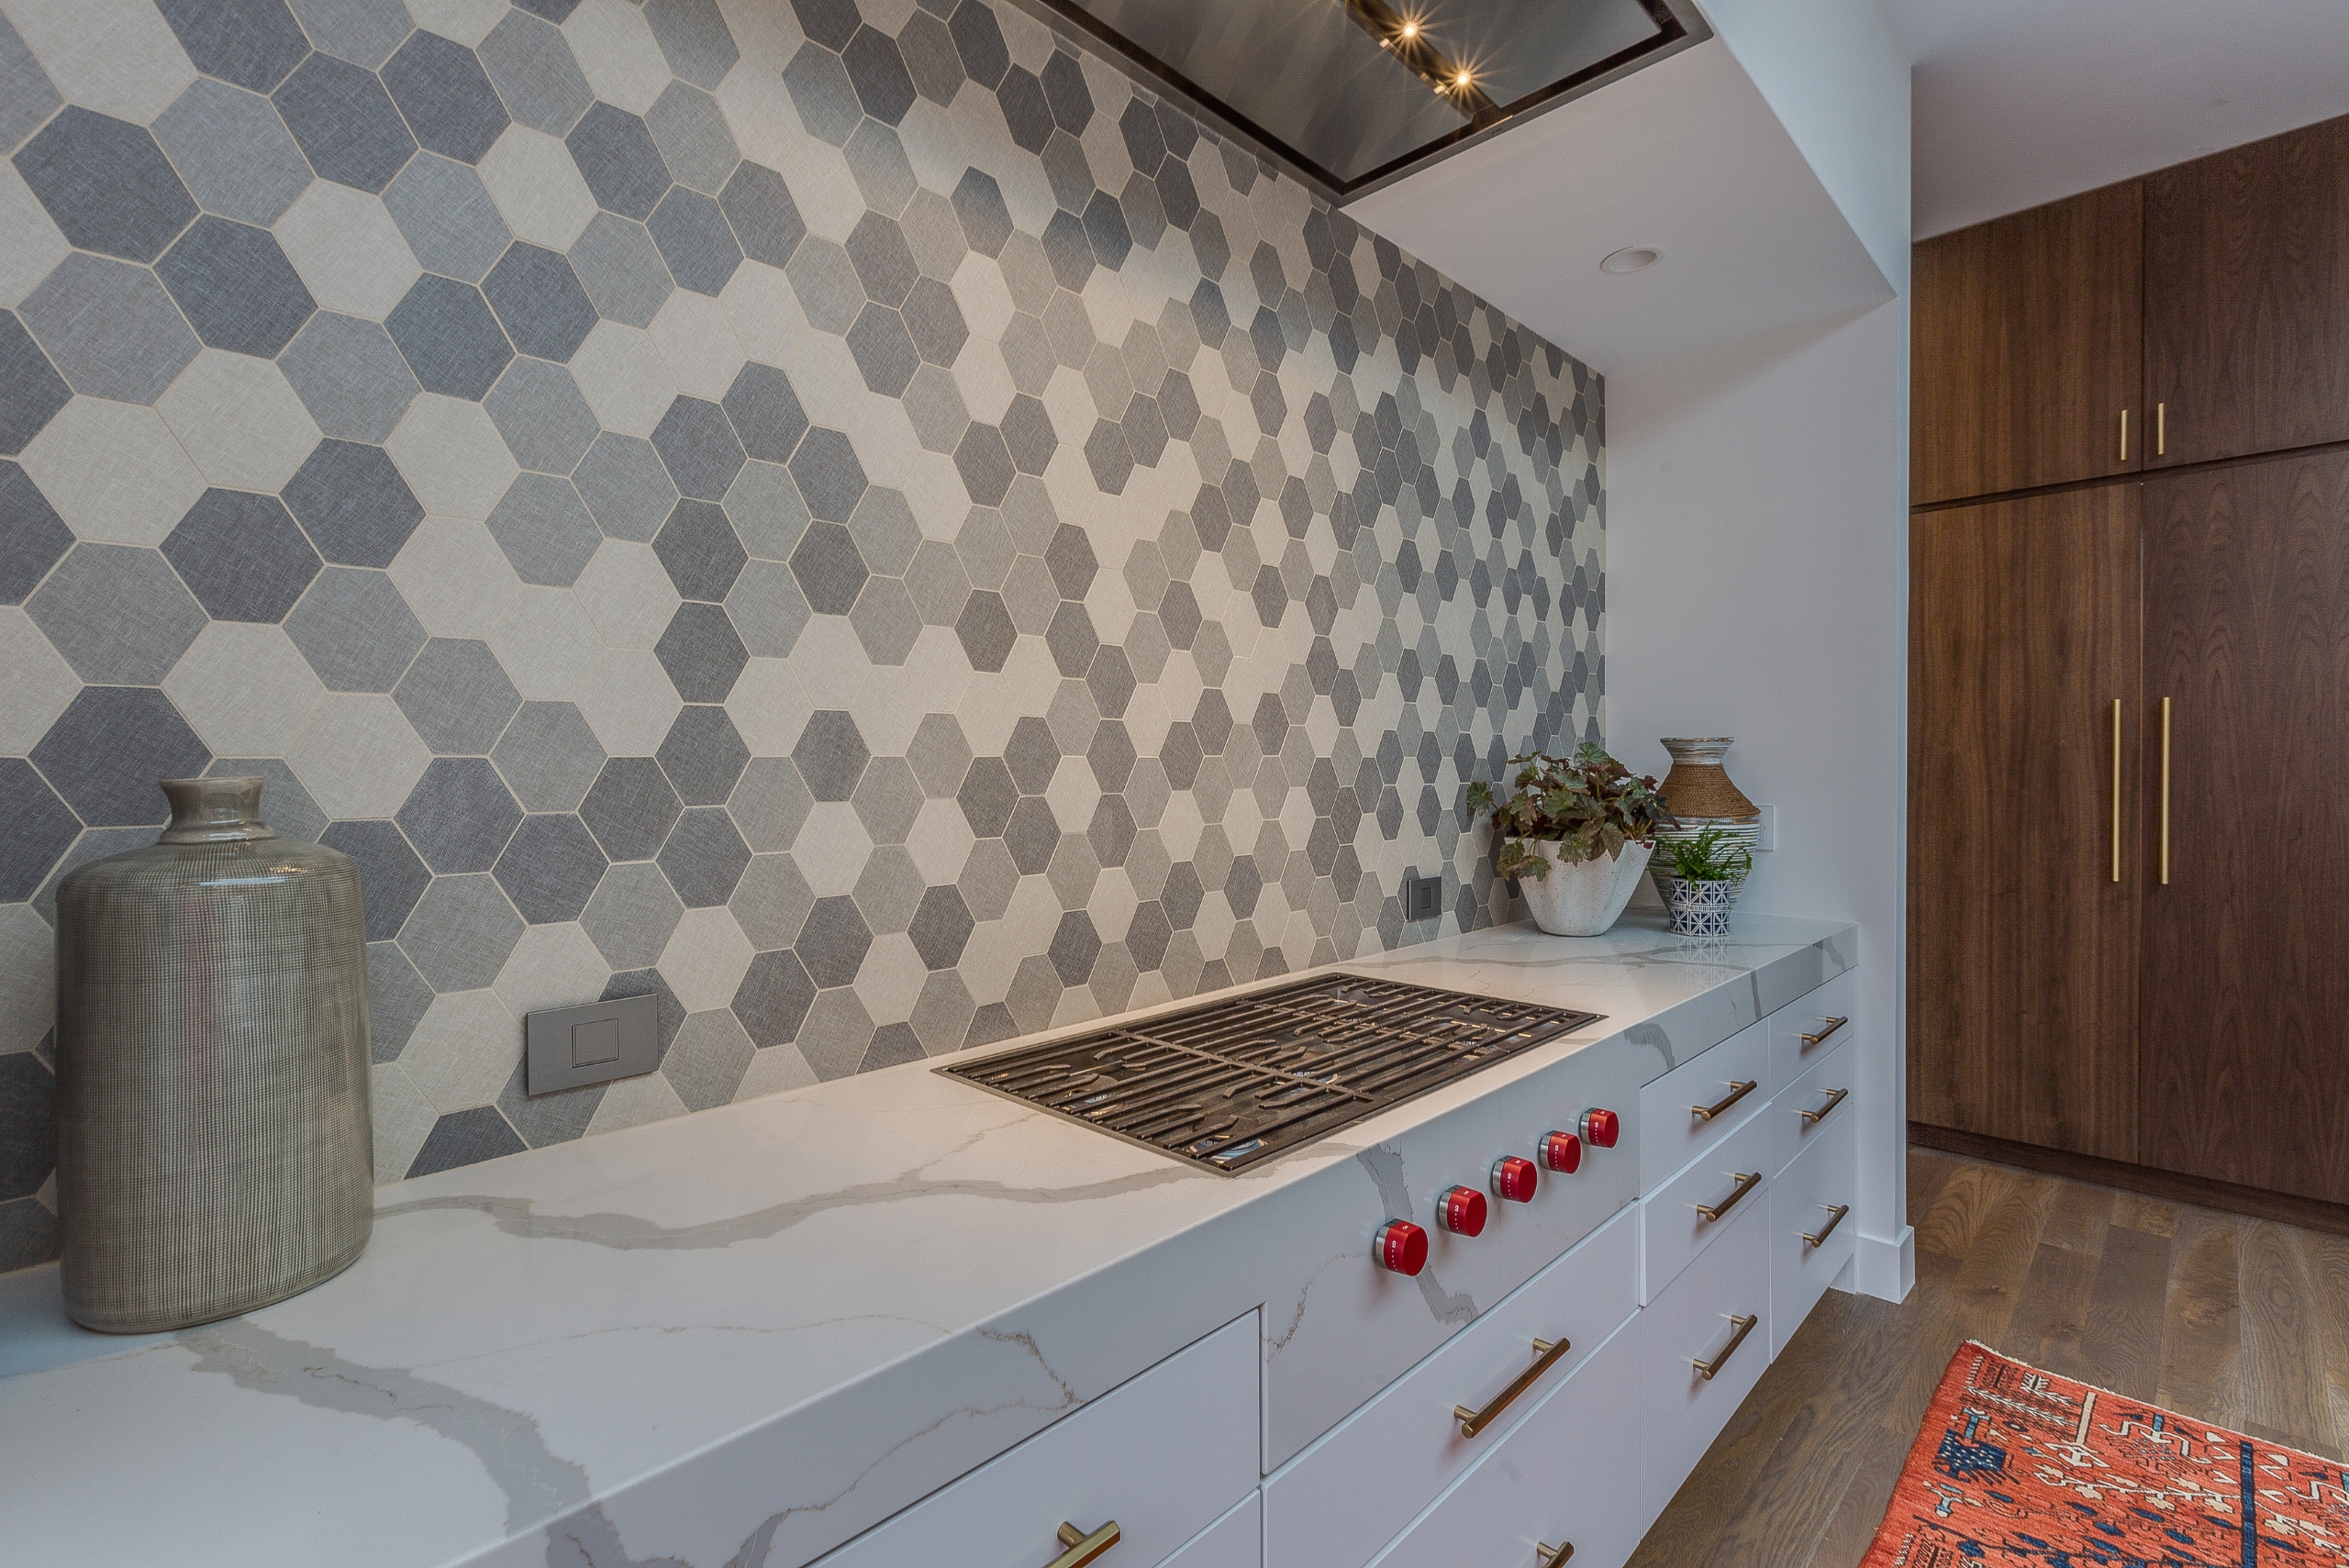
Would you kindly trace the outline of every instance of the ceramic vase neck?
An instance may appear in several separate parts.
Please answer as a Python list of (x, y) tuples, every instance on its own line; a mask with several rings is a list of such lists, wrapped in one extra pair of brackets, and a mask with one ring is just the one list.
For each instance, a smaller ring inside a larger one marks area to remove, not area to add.
[(260, 797), (267, 781), (260, 775), (160, 780), (172, 806), (172, 819), (157, 841), (168, 844), (237, 842), (268, 840), (278, 836), (260, 817)]

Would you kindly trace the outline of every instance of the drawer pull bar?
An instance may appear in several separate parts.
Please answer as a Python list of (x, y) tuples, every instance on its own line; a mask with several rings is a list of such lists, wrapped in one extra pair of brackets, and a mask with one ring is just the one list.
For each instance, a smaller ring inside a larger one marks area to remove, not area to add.
[(1805, 1109), (1798, 1114), (1807, 1124), (1817, 1125), (1836, 1108), (1847, 1097), (1850, 1091), (1846, 1087), (1824, 1092), (1829, 1095), (1825, 1105), (1815, 1110)]
[(1463, 1439), (1474, 1439), (1490, 1425), (1507, 1407), (1546, 1373), (1555, 1362), (1571, 1349), (1571, 1341), (1563, 1338), (1554, 1342), (1536, 1339), (1531, 1341), (1539, 1358), (1487, 1406), (1481, 1410), (1473, 1410), (1464, 1406), (1455, 1407), (1454, 1417), (1459, 1422)]
[(1722, 1351), (1709, 1362), (1704, 1360), (1692, 1360), (1692, 1363), (1705, 1380), (1710, 1381), (1731, 1358), (1757, 1323), (1759, 1317), (1753, 1315), (1730, 1315), (1729, 1319), (1735, 1327), (1735, 1332)]
[(1557, 1547), (1537, 1542), (1537, 1557), (1542, 1568), (1559, 1568), (1572, 1558), (1575, 1552), (1575, 1546), (1569, 1541)]
[(1736, 1189), (1726, 1200), (1715, 1205), (1697, 1205), (1692, 1207), (1709, 1222), (1716, 1222), (1729, 1213), (1746, 1195), (1761, 1184), (1764, 1176), (1761, 1173), (1744, 1173), (1731, 1172), (1737, 1184)]
[(1723, 1114), (1758, 1086), (1758, 1082), (1730, 1080), (1731, 1093), (1710, 1106), (1692, 1106), (1690, 1109), (1693, 1116), (1703, 1121), (1709, 1121)]
[(1802, 1033), (1799, 1038), (1806, 1046), (1816, 1046), (1837, 1032), (1850, 1022), (1848, 1017), (1822, 1017), (1820, 1020), (1824, 1027), (1815, 1033)]
[(1818, 1207), (1829, 1211), (1831, 1216), (1831, 1220), (1815, 1232), (1798, 1233), (1811, 1249), (1821, 1247), (1849, 1213), (1850, 1206), (1834, 1206), (1821, 1205)]
[(1047, 1568), (1085, 1568), (1098, 1560), (1121, 1540), (1119, 1528), (1115, 1520), (1110, 1520), (1088, 1535), (1073, 1524), (1064, 1521), (1058, 1527), (1057, 1537), (1059, 1543), (1068, 1550), (1050, 1564)]

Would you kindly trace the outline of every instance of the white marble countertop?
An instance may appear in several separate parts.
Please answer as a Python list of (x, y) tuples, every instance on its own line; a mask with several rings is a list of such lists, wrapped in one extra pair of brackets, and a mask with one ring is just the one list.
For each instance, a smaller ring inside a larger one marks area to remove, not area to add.
[(1232, 1256), (1279, 1243), (1259, 1236), (1278, 1194), (1401, 1131), (1618, 1035), (1654, 1054), (1651, 1078), (1857, 962), (1855, 929), (1838, 923), (1748, 916), (1725, 942), (1676, 940), (1636, 915), (1603, 939), (1557, 940), (1520, 926), (1445, 940), (1333, 966), (1598, 1011), (1604, 1021), (1235, 1177), (1205, 1173), (907, 1064), (381, 1188), (372, 1246), (351, 1271), (303, 1296), (240, 1318), (167, 1336), (119, 1340), (73, 1329), (62, 1317), (53, 1266), (0, 1279), (0, 1561), (419, 1568), (453, 1562), (787, 1566), (807, 1562), (1263, 1299)]

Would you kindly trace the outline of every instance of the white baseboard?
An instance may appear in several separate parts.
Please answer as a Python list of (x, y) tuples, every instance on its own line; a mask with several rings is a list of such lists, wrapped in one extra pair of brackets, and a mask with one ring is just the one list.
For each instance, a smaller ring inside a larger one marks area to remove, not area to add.
[(1854, 1252), (1854, 1283), (1859, 1292), (1897, 1303), (1904, 1301), (1915, 1285), (1914, 1229), (1903, 1226), (1897, 1239), (1886, 1240), (1862, 1234)]

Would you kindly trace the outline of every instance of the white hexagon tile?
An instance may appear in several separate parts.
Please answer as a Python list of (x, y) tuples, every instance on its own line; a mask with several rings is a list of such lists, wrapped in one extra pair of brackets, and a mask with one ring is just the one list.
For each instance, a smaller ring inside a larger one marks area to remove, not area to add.
[[(1014, 9), (976, 0), (0, 0), (0, 1269), (55, 1250), (49, 921), (64, 871), (153, 837), (163, 775), (261, 771), (274, 823), (351, 853), (365, 873), (380, 1176), (391, 1180), (1398, 944), (1403, 873), (1443, 875), (1448, 930), (1510, 915), (1466, 819), (1464, 787), (1518, 750), (1597, 735), (1602, 679), (1602, 387), (1587, 369)], [(651, 1078), (534, 1100), (522, 1094), (520, 1015), (533, 1007), (645, 992), (661, 997), (662, 1070)]]

